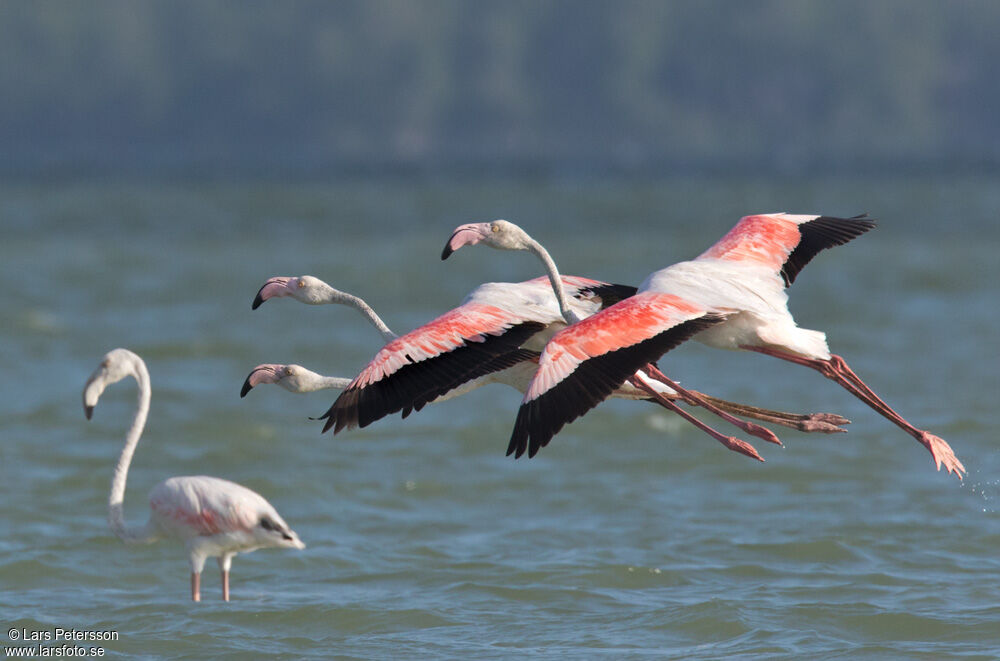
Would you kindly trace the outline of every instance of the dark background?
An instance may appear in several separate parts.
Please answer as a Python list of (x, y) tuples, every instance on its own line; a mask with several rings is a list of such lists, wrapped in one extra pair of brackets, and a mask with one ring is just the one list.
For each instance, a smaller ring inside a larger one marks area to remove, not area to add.
[(486, 2), (375, 0), (366, 2), (129, 0), (74, 2), (4, 0), (0, 7), (0, 174), (10, 177), (123, 175), (308, 177), (373, 173), (620, 175), (696, 173), (984, 172), (1000, 167), (1000, 3), (964, 0), (609, 2), (546, 0)]

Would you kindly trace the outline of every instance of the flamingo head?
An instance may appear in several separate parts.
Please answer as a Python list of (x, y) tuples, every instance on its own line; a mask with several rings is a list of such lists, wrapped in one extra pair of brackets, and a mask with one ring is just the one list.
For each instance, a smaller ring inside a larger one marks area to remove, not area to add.
[(301, 302), (314, 305), (328, 302), (331, 292), (335, 290), (322, 280), (308, 275), (296, 277), (273, 277), (267, 280), (257, 293), (252, 304), (252, 309), (257, 309), (262, 303), (270, 298), (283, 297), (292, 297)]
[(86, 418), (91, 419), (93, 410), (106, 387), (134, 374), (134, 362), (139, 359), (133, 352), (122, 348), (118, 348), (109, 352), (103, 357), (102, 361), (88, 379), (83, 392), (83, 405)]
[(443, 261), (462, 246), (482, 243), (495, 249), (508, 250), (527, 250), (532, 241), (530, 236), (516, 224), (503, 220), (496, 220), (491, 222), (466, 224), (456, 228), (443, 249), (441, 257)]
[(271, 547), (304, 549), (305, 545), (299, 538), (295, 532), (294, 533), (275, 511), (261, 513), (251, 533), (260, 547)]
[(299, 365), (293, 364), (284, 365), (278, 364), (261, 364), (254, 368), (245, 380), (240, 393), (242, 399), (251, 389), (260, 384), (276, 384), (293, 393), (309, 392), (317, 389), (317, 381), (323, 377)]

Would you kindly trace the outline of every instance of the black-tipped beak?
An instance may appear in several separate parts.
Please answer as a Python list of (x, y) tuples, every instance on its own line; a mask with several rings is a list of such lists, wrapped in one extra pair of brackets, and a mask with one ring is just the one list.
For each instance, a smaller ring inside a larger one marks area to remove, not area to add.
[(451, 247), (450, 243), (451, 239), (449, 241), (445, 246), (441, 254), (441, 260), (443, 261), (447, 259), (454, 251)]
[(84, 405), (84, 410), (85, 416), (87, 420), (91, 420), (94, 408), (95, 407), (91, 406)]
[(249, 391), (254, 387), (250, 381), (250, 377), (248, 376), (243, 385), (240, 392), (240, 398), (244, 398)]
[(261, 294), (262, 290), (268, 285), (264, 284), (266, 285), (262, 286), (256, 295), (252, 303), (252, 310), (256, 310), (264, 301)]

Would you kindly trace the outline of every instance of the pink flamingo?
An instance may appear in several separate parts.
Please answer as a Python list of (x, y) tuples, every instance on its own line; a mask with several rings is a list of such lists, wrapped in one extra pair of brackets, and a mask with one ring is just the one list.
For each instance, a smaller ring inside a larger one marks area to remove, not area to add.
[[(627, 379), (632, 372), (658, 357), (657, 339), (676, 332), (696, 314), (722, 315), (723, 320), (697, 332), (693, 338), (715, 348), (756, 351), (814, 369), (843, 387), (919, 441), (930, 452), (939, 471), (942, 465), (962, 479), (965, 469), (945, 440), (913, 426), (881, 400), (853, 371), (841, 357), (831, 354), (823, 332), (799, 328), (788, 310), (786, 289), (805, 265), (824, 249), (846, 243), (876, 226), (874, 221), (863, 216), (846, 219), (823, 216), (779, 213), (744, 217), (728, 234), (694, 260), (676, 264), (652, 273), (639, 289), (639, 293), (557, 334), (542, 353), (539, 370), (523, 400), (508, 451), (522, 453), (527, 444), (530, 455), (546, 444), (559, 429), (603, 400), (591, 393), (573, 402), (589, 372), (614, 365), (615, 379)], [(505, 220), (461, 226), (450, 239), (446, 251), (478, 242), (500, 249), (521, 249), (523, 230)], [(652, 376), (673, 383), (653, 367)]]
[(223, 600), (229, 601), (229, 573), (233, 557), (238, 553), (269, 547), (301, 549), (305, 546), (272, 506), (259, 494), (236, 483), (210, 476), (172, 477), (156, 485), (150, 493), (151, 518), (143, 528), (126, 528), (123, 512), (123, 501), (129, 467), (146, 422), (150, 404), (151, 390), (148, 371), (142, 359), (130, 350), (119, 348), (108, 352), (87, 382), (83, 392), (83, 404), (87, 420), (91, 419), (93, 410), (106, 387), (131, 375), (138, 384), (138, 406), (115, 469), (110, 490), (108, 519), (111, 530), (127, 544), (149, 544), (165, 536), (183, 541), (187, 547), (191, 569), (191, 596), (193, 601), (200, 601), (200, 577), (207, 557), (217, 557), (221, 572)]
[[(348, 400), (339, 398), (324, 417), (330, 418), (325, 428), (364, 425), (401, 409), (404, 417), (428, 402), (449, 399), (488, 383), (505, 383), (524, 393), (537, 367), (538, 348), (564, 324), (561, 306), (583, 317), (634, 292), (634, 288), (570, 276), (559, 278), (572, 293), (554, 292), (543, 277), (523, 283), (490, 283), (477, 288), (460, 307), (398, 339), (368, 304), (356, 296), (342, 292), (313, 276), (271, 278), (262, 286), (254, 300), (253, 308), (272, 297), (290, 297), (309, 304), (338, 303), (357, 308), (390, 341), (355, 381), (377, 373), (382, 376), (359, 388), (351, 383), (346, 385)], [(287, 374), (288, 366), (265, 364), (253, 369), (244, 384), (241, 396), (260, 383), (276, 383), (295, 393), (322, 388), (345, 388), (344, 379), (318, 375), (298, 366), (290, 366), (293, 374)], [(829, 433), (844, 431), (835, 425), (848, 423), (847, 419), (828, 414), (798, 415), (734, 403), (700, 395), (722, 409), (741, 415), (764, 419), (795, 428)], [(481, 339), (493, 333), (505, 333), (507, 321), (512, 325), (532, 323), (543, 327), (517, 350), (512, 342), (504, 348), (502, 356), (483, 355)], [(659, 382), (636, 375), (645, 382), (641, 388), (628, 383), (613, 391), (613, 397), (650, 400), (650, 388), (659, 398), (676, 399), (678, 394)], [(440, 384), (430, 392), (421, 393), (420, 383), (413, 383), (428, 374)], [(455, 377), (456, 366), (463, 361), (474, 366), (471, 372)], [(386, 391), (397, 397), (390, 407), (381, 393)], [(359, 402), (369, 397), (369, 413), (364, 412)]]

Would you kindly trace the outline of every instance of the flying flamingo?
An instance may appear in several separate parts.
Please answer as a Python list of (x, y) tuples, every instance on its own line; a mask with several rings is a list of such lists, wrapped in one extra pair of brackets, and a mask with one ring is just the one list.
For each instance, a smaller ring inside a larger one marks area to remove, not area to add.
[[(945, 440), (913, 426), (887, 405), (854, 373), (842, 357), (830, 353), (823, 332), (798, 328), (788, 309), (786, 289), (802, 269), (821, 250), (848, 242), (875, 227), (874, 220), (861, 216), (847, 219), (822, 216), (778, 213), (743, 217), (729, 233), (693, 261), (682, 262), (652, 273), (640, 287), (638, 294), (554, 336), (540, 358), (540, 366), (519, 411), (509, 451), (522, 453), (527, 444), (530, 453), (545, 445), (560, 428), (602, 400), (592, 395), (566, 407), (567, 394), (579, 390), (587, 372), (614, 363), (616, 378), (621, 374), (623, 379), (650, 360), (652, 340), (684, 323), (691, 308), (725, 315), (725, 320), (697, 333), (693, 338), (715, 348), (756, 351), (814, 369), (843, 387), (919, 441), (929, 450), (939, 471), (942, 464), (961, 479), (965, 469)], [(496, 221), (460, 226), (446, 245), (445, 254), (465, 245), (482, 242), (494, 248), (527, 250), (524, 231), (512, 223)], [(658, 370), (650, 374), (671, 384)]]
[(229, 601), (229, 575), (232, 559), (237, 553), (270, 547), (303, 549), (304, 545), (271, 505), (259, 494), (236, 483), (210, 476), (171, 477), (155, 486), (150, 494), (151, 517), (143, 528), (127, 528), (124, 521), (123, 503), (128, 471), (147, 418), (151, 396), (149, 373), (142, 358), (127, 349), (119, 348), (108, 352), (86, 383), (83, 393), (84, 412), (88, 420), (92, 417), (93, 410), (106, 387), (131, 375), (138, 383), (138, 406), (115, 469), (110, 490), (108, 519), (111, 530), (124, 542), (130, 544), (148, 544), (166, 536), (183, 541), (187, 546), (191, 571), (191, 599), (200, 602), (200, 577), (207, 557), (217, 557), (221, 572), (223, 600)]
[[(337, 303), (357, 308), (389, 342), (355, 380), (372, 379), (360, 388), (347, 384), (347, 399), (339, 398), (324, 417), (329, 418), (324, 431), (334, 426), (335, 432), (352, 425), (364, 426), (392, 412), (402, 410), (404, 417), (428, 402), (449, 399), (489, 383), (503, 383), (525, 392), (537, 366), (538, 352), (527, 347), (541, 348), (548, 337), (565, 325), (559, 306), (583, 316), (634, 293), (634, 288), (570, 276), (560, 277), (571, 293), (561, 305), (544, 277), (521, 283), (489, 283), (474, 290), (463, 305), (398, 339), (363, 299), (338, 290), (312, 276), (270, 278), (259, 290), (251, 307), (255, 309), (272, 297), (291, 297), (308, 304)], [(345, 389), (342, 378), (321, 376), (298, 366), (290, 366), (299, 377), (290, 379), (283, 365), (260, 365), (245, 380), (241, 396), (259, 383), (276, 383), (293, 392), (304, 392), (323, 387)], [(848, 423), (847, 419), (828, 414), (798, 415), (734, 403), (700, 395), (721, 408), (739, 415), (762, 418), (799, 429), (829, 432), (844, 431), (836, 425)], [(648, 380), (642, 389), (626, 383), (611, 395), (631, 399), (654, 399), (647, 391), (651, 388), (663, 398), (676, 399), (676, 392), (660, 383)], [(508, 338), (499, 355), (482, 349), (482, 345), (500, 340), (491, 333), (510, 333), (503, 327), (506, 322), (530, 326), (529, 339)], [(421, 394), (421, 382), (436, 380), (439, 386)], [(455, 377), (455, 371), (476, 365), (463, 376)], [(516, 342), (527, 344), (518, 350)]]
[[(352, 383), (351, 378), (322, 375), (296, 364), (260, 364), (251, 371), (241, 388), (241, 397), (245, 397), (250, 390), (261, 384), (277, 384), (289, 392), (301, 394), (328, 389), (344, 390)], [(516, 388), (523, 394), (537, 367), (537, 361), (525, 360), (515, 364), (508, 368), (469, 380), (431, 401), (435, 403), (454, 398), (489, 383), (503, 383)]]
[[(688, 404), (700, 406), (745, 431), (768, 441), (781, 445), (780, 440), (767, 428), (735, 418), (732, 413), (810, 432), (817, 431), (826, 433), (843, 432), (837, 425), (850, 423), (847, 419), (833, 414), (822, 413), (798, 416), (741, 405), (743, 411), (727, 406), (728, 402), (709, 397), (695, 391), (683, 389), (675, 382), (668, 379), (650, 362), (624, 382), (646, 393), (650, 398), (676, 413), (707, 433), (728, 448), (763, 461), (755, 449), (744, 441), (718, 432), (684, 411), (664, 396), (663, 385), (668, 386), (668, 392), (675, 397), (679, 394)], [(528, 251), (536, 255), (542, 262), (566, 324), (576, 324), (581, 318), (564, 303), (567, 299), (563, 289), (563, 279), (548, 251), (519, 227), (506, 221), (499, 220), (494, 222), (463, 225), (455, 229), (442, 251), (441, 259), (446, 260), (456, 249), (481, 242), (498, 249)], [(686, 323), (659, 338), (654, 344), (662, 349), (651, 361), (710, 323), (718, 323), (723, 319), (706, 308), (699, 308), (700, 314), (682, 320)], [(525, 446), (519, 446), (516, 458), (524, 452)], [(532, 446), (530, 456), (534, 455), (539, 446)], [(629, 386), (618, 384), (618, 388)]]

